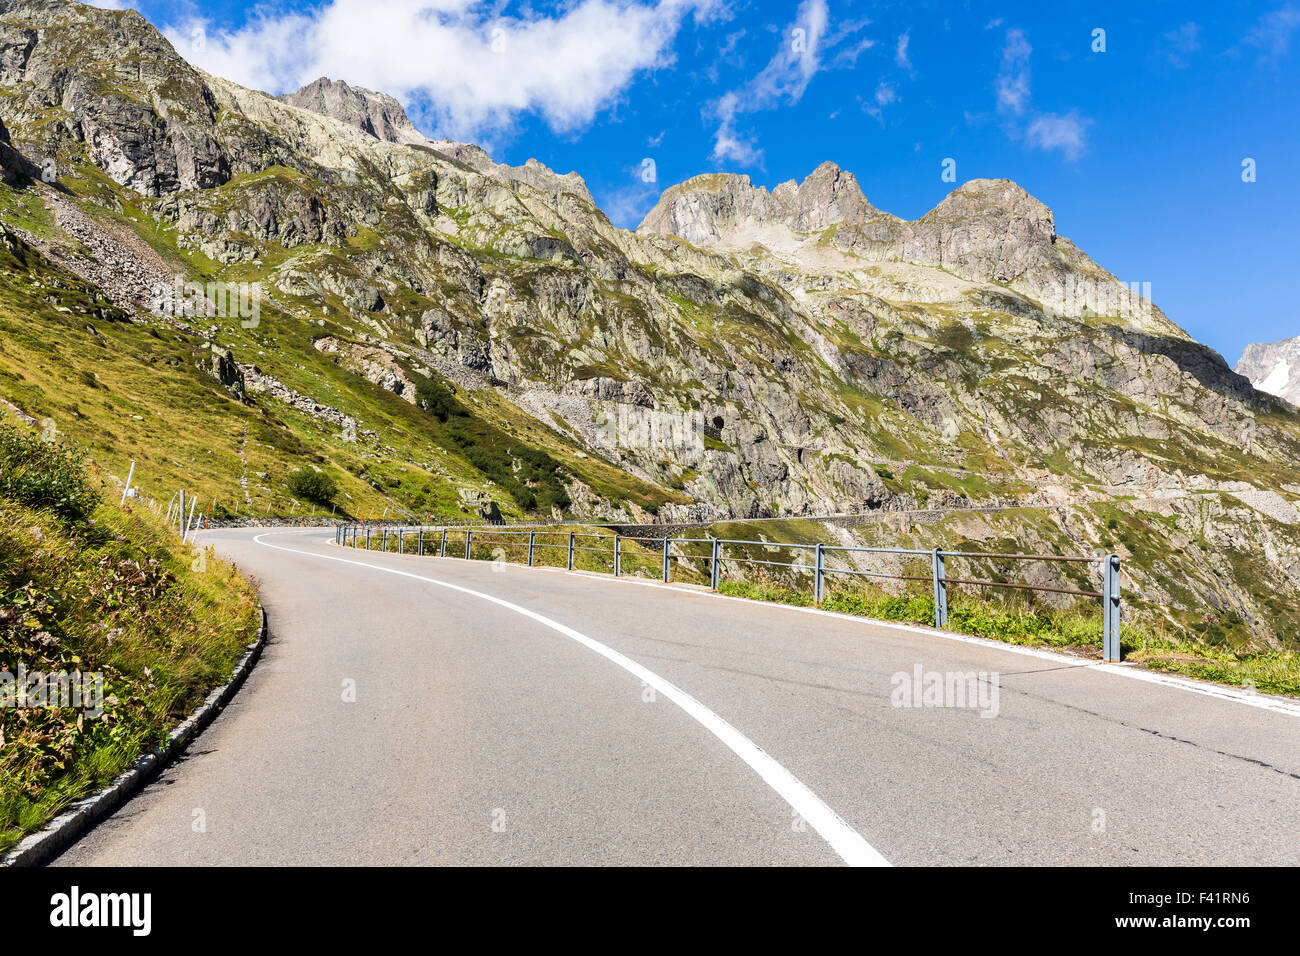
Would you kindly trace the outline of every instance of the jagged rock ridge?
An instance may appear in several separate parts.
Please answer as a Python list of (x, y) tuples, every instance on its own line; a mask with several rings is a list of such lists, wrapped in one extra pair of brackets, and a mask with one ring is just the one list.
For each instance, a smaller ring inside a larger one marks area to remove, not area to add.
[(400, 103), (391, 96), (322, 77), (291, 94), (281, 94), (278, 99), (291, 105), (331, 117), (356, 128), (379, 140), (398, 144), (425, 145), (429, 142), (412, 124)]

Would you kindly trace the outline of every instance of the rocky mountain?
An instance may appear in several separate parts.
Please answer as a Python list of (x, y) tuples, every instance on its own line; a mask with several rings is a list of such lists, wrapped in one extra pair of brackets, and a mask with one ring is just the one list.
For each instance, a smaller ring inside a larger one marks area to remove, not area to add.
[(415, 129), (402, 106), (391, 96), (322, 77), (292, 94), (284, 94), (276, 98), (283, 102), (330, 117), (386, 142), (414, 145), (425, 145), (429, 141)]
[[(356, 509), (455, 514), (492, 507), (621, 521), (700, 521), (855, 512), (960, 515), (972, 508), (1008, 508), (1006, 520), (952, 533), (1059, 550), (1122, 548), (1147, 607), (1180, 628), (1228, 618), (1249, 640), (1280, 641), (1300, 625), (1268, 604), (1282, 595), (1300, 608), (1300, 423), (1293, 408), (1263, 392), (1059, 234), (1051, 208), (1005, 179), (966, 182), (913, 222), (874, 208), (851, 173), (830, 162), (769, 192), (742, 176), (706, 175), (668, 189), (635, 233), (613, 227), (576, 173), (559, 175), (536, 161), (510, 168), (471, 144), (424, 140), (390, 98), (326, 79), (280, 99), (192, 69), (140, 15), (48, 0), (14, 0), (0, 8), (0, 112), (18, 153), (58, 171), (52, 184), (33, 177), (0, 193), (0, 220), (9, 228), (11, 296), (30, 304), (0, 325), (0, 394), (26, 414), (74, 423), (107, 462), (125, 459), (115, 425), (142, 393), (160, 418), (183, 406), (207, 429), (185, 457), (159, 446), (142, 473), (226, 487), (236, 473), (246, 508), (284, 508), (286, 475), (305, 464), (337, 472)], [(230, 290), (257, 289), (258, 316), (201, 308), (197, 317), (159, 306), (156, 285), (197, 283), (203, 304)], [(81, 321), (83, 309), (132, 320), (128, 324)], [(76, 358), (87, 376), (48, 373)], [(60, 336), (32, 333), (44, 321)]]
[(1295, 406), (1300, 406), (1300, 336), (1268, 344), (1255, 343), (1248, 346), (1235, 367), (1237, 373), (1248, 378), (1258, 390), (1280, 397)]

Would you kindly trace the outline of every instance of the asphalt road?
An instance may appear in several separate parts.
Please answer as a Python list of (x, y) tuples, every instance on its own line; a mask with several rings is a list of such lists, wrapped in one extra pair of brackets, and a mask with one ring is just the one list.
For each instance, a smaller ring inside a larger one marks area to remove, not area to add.
[[(206, 538), (258, 579), (270, 620), (270, 644), (241, 692), (179, 762), (61, 857), (60, 865), (347, 864), (1179, 864), (1299, 864), (1300, 856), (1300, 708), (1272, 710), (1013, 649), (609, 577), (338, 549), (320, 529), (288, 532), (218, 531)], [(986, 696), (982, 706), (895, 706), (919, 665), (923, 673), (981, 673)]]

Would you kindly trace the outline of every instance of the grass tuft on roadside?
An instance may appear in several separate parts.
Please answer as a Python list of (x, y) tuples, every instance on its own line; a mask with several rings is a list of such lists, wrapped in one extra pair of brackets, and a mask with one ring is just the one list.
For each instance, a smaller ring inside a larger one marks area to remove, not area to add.
[[(144, 752), (163, 742), (172, 727), (194, 710), (211, 689), (225, 682), (257, 629), (257, 596), (251, 585), (210, 551), (181, 545), (173, 531), (148, 509), (138, 506), (120, 509), (96, 476), (88, 473), (75, 449), (48, 445), (38, 435), (0, 424), (0, 643), (0, 673), (11, 675), (9, 684), (0, 683), (0, 853), (40, 827), (73, 801), (105, 785)], [(103, 674), (101, 715), (94, 706), (17, 706), (16, 679), (20, 666), (29, 674)], [(55, 481), (43, 484), (39, 463), (47, 459), (62, 464)]]

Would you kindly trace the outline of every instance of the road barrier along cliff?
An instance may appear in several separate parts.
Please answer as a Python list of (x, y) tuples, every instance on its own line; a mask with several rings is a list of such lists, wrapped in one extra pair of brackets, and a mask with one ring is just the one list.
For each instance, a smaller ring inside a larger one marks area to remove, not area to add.
[[(638, 545), (637, 559), (644, 561), (650, 553), (656, 555), (662, 582), (671, 582), (674, 563), (700, 563), (706, 568), (710, 588), (718, 590), (724, 568), (729, 565), (781, 568), (812, 575), (813, 603), (821, 605), (829, 576), (837, 575), (931, 583), (935, 628), (945, 628), (949, 614), (949, 586), (1041, 592), (1097, 600), (1103, 607), (1103, 657), (1108, 663), (1121, 661), (1121, 560), (1117, 555), (1079, 556), (1041, 554), (876, 548), (705, 537), (657, 537), (547, 530), (542, 526), (526, 530), (483, 524), (463, 527), (383, 526), (340, 525), (335, 528), (336, 545), (420, 555), (459, 556), (472, 560), (474, 542), (495, 542), (513, 537), (526, 549), (528, 567), (535, 564), (540, 551), (560, 552), (568, 570), (574, 570), (576, 555), (597, 553), (615, 577), (623, 574), (626, 541)], [(1100, 587), (1096, 589), (951, 576), (947, 568), (950, 560), (978, 560), (988, 562), (1034, 562), (1097, 566)], [(890, 573), (828, 564), (828, 558), (856, 554), (891, 555), (928, 563), (928, 573)], [(752, 556), (754, 549), (795, 551), (795, 560), (781, 561)], [(686, 549), (698, 545), (704, 553), (691, 554)]]

